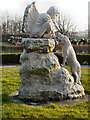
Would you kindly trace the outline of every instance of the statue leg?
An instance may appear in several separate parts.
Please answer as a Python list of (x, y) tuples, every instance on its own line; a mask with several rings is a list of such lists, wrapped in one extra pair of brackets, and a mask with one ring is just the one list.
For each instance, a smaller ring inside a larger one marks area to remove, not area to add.
[(80, 84), (81, 84), (80, 80), (81, 74), (81, 67), (78, 67), (77, 73), (79, 77), (79, 81), (78, 79), (79, 83)]
[(75, 83), (79, 83), (80, 84), (79, 82), (79, 80), (80, 82), (79, 77), (77, 73), (77, 68), (75, 67), (71, 69), (72, 75), (74, 77), (74, 81)]
[(48, 32), (46, 33), (50, 33), (51, 29), (51, 26), (49, 22), (46, 22), (40, 26), (36, 28), (32, 31), (32, 37), (41, 37), (45, 34), (44, 33)]

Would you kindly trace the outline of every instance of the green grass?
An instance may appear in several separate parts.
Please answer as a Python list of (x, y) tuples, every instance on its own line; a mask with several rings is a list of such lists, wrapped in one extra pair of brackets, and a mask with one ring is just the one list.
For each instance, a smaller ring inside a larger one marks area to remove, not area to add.
[(79, 40), (83, 38), (88, 39), (90, 39), (90, 38), (86, 37), (75, 37), (75, 39)]
[(0, 53), (0, 55), (7, 55), (14, 54), (14, 55), (18, 54), (22, 54), (22, 52), (14, 52), (16, 53), (12, 52), (7, 53), (3, 52), (5, 53)]
[[(13, 67), (9, 68), (9, 67), (7, 68), (2, 68), (2, 99), (3, 99), (2, 106), (2, 117), (7, 119), (8, 120), (11, 118), (29, 118), (35, 120), (37, 118), (43, 118), (41, 119), (46, 120), (50, 118), (57, 118), (59, 120), (72, 120), (76, 118), (76, 119), (80, 120), (80, 118), (86, 120), (88, 117), (88, 109), (89, 101), (83, 102), (85, 103), (77, 104), (72, 106), (68, 105), (58, 105), (52, 104), (45, 106), (30, 106), (23, 104), (14, 102), (9, 99), (8, 95), (9, 95), (14, 92), (17, 91), (20, 85), (21, 81), (18, 71), (19, 67)], [(90, 92), (88, 86), (89, 82), (88, 81), (90, 74), (89, 75), (90, 68), (82, 68), (82, 75), (81, 80), (82, 84), (85, 89), (86, 93), (90, 94)], [(67, 66), (66, 69), (69, 69)]]
[(7, 42), (0, 42), (0, 45), (13, 45), (11, 43)]

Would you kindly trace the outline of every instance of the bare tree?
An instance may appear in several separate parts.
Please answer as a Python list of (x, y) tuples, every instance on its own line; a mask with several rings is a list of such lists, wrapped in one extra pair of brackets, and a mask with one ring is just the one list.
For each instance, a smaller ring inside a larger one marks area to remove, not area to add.
[(13, 30), (14, 35), (15, 34), (19, 34), (22, 33), (22, 18), (18, 16), (15, 15), (15, 19), (14, 19), (12, 24)]
[(2, 24), (2, 32), (3, 34), (7, 34), (7, 24), (8, 23), (4, 22)]
[(22, 33), (22, 21), (20, 17), (19, 17), (17, 21), (17, 30), (18, 34)]
[(10, 32), (10, 16), (7, 14), (6, 22), (7, 26), (6, 30), (7, 28), (7, 34), (11, 33)]
[[(4, 15), (7, 17), (4, 17), (1, 23), (2, 29), (2, 33), (5, 34), (18, 34), (22, 33), (22, 21), (21, 17), (15, 15), (15, 17), (13, 17), (9, 14), (5, 13), (8, 15)], [(2, 16), (0, 16), (0, 21), (2, 18)]]
[(5, 23), (6, 16), (5, 18), (5, 13), (1, 12), (0, 13), (0, 24), (1, 26), (4, 21)]
[(56, 20), (53, 21), (53, 22), (55, 26), (56, 30), (65, 35), (69, 36), (73, 28), (74, 31), (75, 29), (76, 31), (76, 26), (74, 26), (70, 18), (68, 18), (65, 16), (61, 16), (63, 15), (59, 16), (58, 16)]
[(10, 34), (14, 34), (13, 29), (14, 20), (10, 20)]

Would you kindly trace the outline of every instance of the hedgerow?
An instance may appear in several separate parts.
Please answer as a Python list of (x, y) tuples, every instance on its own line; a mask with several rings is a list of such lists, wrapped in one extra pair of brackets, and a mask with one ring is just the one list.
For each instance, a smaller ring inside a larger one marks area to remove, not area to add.
[[(20, 61), (19, 63), (21, 53), (20, 52), (18, 53), (4, 53), (0, 54), (0, 58), (2, 55), (2, 63), (3, 65), (8, 64), (20, 64)], [(78, 60), (80, 63), (81, 64), (86, 64), (90, 65), (90, 54), (83, 54), (77, 53), (76, 55)], [(58, 57), (60, 63), (62, 63), (63, 57), (62, 57), (58, 54), (55, 55)]]
[[(22, 54), (18, 53), (10, 53), (12, 54), (9, 53), (5, 54), (7, 53), (3, 54), (2, 55), (2, 65), (17, 64), (20, 64), (19, 59), (20, 59), (20, 55)], [(1, 55), (0, 54), (0, 56), (1, 56)]]
[[(86, 64), (90, 65), (90, 54), (85, 54), (77, 53), (76, 55), (77, 59), (80, 63), (81, 64)], [(62, 57), (58, 54), (55, 55), (58, 57), (60, 63), (62, 63), (63, 57)]]

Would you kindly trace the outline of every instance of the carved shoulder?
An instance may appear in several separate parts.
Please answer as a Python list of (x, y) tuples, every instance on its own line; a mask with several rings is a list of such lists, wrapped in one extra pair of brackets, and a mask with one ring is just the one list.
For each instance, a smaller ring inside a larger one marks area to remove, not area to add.
[(47, 14), (46, 13), (42, 13), (41, 15), (40, 13), (39, 19), (45, 21), (51, 21), (51, 17)]

